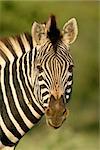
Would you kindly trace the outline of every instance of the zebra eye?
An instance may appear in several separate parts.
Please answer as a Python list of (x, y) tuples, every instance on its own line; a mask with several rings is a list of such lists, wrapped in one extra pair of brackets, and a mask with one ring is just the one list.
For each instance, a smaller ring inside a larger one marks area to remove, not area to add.
[(70, 65), (68, 69), (69, 72), (72, 72), (73, 70), (73, 66), (75, 65)]
[(43, 72), (43, 68), (39, 65), (37, 65), (37, 69), (39, 70), (39, 73)]

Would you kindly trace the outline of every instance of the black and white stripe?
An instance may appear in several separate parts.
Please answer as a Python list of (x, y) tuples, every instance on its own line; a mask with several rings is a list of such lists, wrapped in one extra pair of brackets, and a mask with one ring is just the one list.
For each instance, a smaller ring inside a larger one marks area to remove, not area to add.
[(26, 35), (27, 34), (24, 34), (19, 37), (17, 37), (13, 38), (13, 37), (3, 40), (0, 41), (0, 79), (0, 130), (0, 146), (14, 146), (25, 133), (37, 123), (40, 119), (44, 112), (43, 108), (36, 99), (34, 94), (33, 91), (33, 87), (31, 79), (32, 62), (34, 61), (33, 59), (35, 54), (35, 50), (32, 46), (32, 44), (31, 37)]
[(65, 103), (68, 103), (72, 91), (73, 65), (73, 61), (68, 48), (61, 40), (56, 41), (56, 44), (48, 39), (38, 50), (32, 46), (32, 40), (31, 36), (24, 34), (17, 37), (11, 37), (7, 39), (0, 41), (0, 76), (1, 80), (0, 87), (0, 125), (0, 145), (11, 146), (15, 145), (24, 134), (31, 128), (36, 124), (44, 113), (44, 107), (48, 107), (48, 105), (52, 92), (56, 88), (60, 89), (63, 95)]
[(38, 80), (40, 88), (42, 104), (46, 107), (48, 106), (48, 104), (49, 98), (51, 93), (50, 92), (55, 89), (54, 88), (56, 80), (63, 90), (64, 93), (63, 94), (65, 98), (65, 103), (68, 103), (72, 91), (72, 87), (73, 81), (72, 82), (73, 76), (73, 61), (69, 51), (69, 48), (61, 42), (62, 41), (57, 42), (56, 48), (56, 52), (55, 53), (54, 48), (51, 42), (50, 41), (46, 41), (48, 42), (42, 47), (42, 52), (41, 50), (38, 57), (38, 61), (40, 65), (36, 67), (39, 69), (40, 73), (38, 77)]

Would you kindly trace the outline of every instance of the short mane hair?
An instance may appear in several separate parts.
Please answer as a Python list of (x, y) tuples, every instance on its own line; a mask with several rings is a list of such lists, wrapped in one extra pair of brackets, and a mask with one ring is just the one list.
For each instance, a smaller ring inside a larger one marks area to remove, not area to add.
[(60, 38), (61, 36), (60, 35), (60, 31), (57, 27), (56, 23), (56, 19), (54, 15), (52, 15), (50, 16), (51, 20), (51, 24), (48, 32), (47, 33), (48, 38), (49, 38), (53, 45), (55, 45)]

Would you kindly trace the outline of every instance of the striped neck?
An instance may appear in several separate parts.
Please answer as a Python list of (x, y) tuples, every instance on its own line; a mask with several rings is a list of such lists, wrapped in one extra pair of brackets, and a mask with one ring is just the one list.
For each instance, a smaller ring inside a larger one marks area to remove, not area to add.
[[(29, 99), (31, 105), (34, 100), (35, 97), (35, 100), (40, 110), (44, 113), (44, 110), (41, 103), (40, 104), (40, 99), (38, 98), (37, 97), (35, 93), (34, 94), (34, 89), (38, 88), (34, 85), (34, 80), (36, 80), (36, 75), (37, 75), (35, 70), (34, 69), (34, 62), (36, 51), (36, 50), (34, 47), (32, 50), (26, 53), (20, 58), (19, 57), (19, 61), (20, 67), (19, 65), (20, 76), (23, 83), (22, 84), (24, 85), (24, 89), (26, 89), (26, 93), (28, 94), (28, 98), (31, 93), (32, 96), (34, 96)], [(29, 91), (29, 95), (28, 93)]]

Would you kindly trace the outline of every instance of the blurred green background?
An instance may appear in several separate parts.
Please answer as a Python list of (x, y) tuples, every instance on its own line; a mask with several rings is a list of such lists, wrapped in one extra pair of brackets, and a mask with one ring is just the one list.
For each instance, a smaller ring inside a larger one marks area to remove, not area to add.
[(57, 18), (59, 28), (61, 29), (66, 21), (72, 17), (74, 17), (78, 20), (79, 33), (77, 41), (71, 46), (71, 53), (73, 56), (75, 65), (74, 72), (74, 80), (73, 91), (71, 99), (69, 103), (70, 114), (67, 120), (60, 129), (56, 130), (50, 128), (46, 125), (44, 116), (39, 123), (23, 137), (17, 146), (16, 150), (98, 150), (98, 116), (99, 118), (98, 111), (98, 106), (99, 102), (98, 101), (99, 95), (98, 86), (98, 73), (99, 75), (98, 66), (98, 59), (99, 59), (98, 55), (99, 39), (98, 41), (99, 35), (99, 11), (100, 3), (96, 1), (54, 1), (56, 2), (50, 1), (0, 1), (0, 37), (3, 37), (18, 34), (26, 31), (31, 32), (31, 26), (34, 21), (42, 22), (47, 21), (49, 14), (55, 14)]

